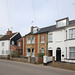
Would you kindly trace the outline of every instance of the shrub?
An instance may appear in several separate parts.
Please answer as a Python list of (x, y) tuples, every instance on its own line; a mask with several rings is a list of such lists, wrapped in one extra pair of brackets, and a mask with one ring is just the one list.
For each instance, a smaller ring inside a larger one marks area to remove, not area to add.
[(44, 53), (38, 53), (37, 56), (39, 57), (43, 57), (44, 55)]
[(20, 56), (18, 51), (11, 51), (11, 57), (19, 57)]

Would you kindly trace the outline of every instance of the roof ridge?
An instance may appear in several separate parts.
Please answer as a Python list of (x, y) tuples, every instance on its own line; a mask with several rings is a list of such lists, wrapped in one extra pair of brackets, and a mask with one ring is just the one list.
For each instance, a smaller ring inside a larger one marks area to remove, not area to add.
[(57, 25), (53, 25), (49, 26), (40, 28), (41, 29), (51, 27), (55, 26)]

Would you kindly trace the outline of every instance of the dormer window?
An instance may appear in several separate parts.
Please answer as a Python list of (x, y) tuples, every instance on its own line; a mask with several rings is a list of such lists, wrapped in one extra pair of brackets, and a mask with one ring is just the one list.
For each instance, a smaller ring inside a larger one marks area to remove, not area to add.
[(63, 19), (59, 20), (56, 21), (57, 27), (62, 27), (67, 26), (69, 22), (68, 18)]
[(34, 27), (33, 29), (33, 33), (37, 33), (39, 29), (38, 27)]

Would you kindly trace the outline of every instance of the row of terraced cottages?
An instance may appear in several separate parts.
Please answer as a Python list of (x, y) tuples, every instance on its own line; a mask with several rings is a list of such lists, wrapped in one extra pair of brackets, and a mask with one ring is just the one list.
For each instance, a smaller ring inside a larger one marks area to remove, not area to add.
[(44, 53), (45, 55), (55, 57), (55, 61), (62, 61), (75, 63), (75, 20), (69, 21), (69, 20), (68, 16), (67, 18), (64, 18), (56, 21), (56, 25), (48, 26), (49, 27), (40, 28), (36, 26), (35, 27), (33, 26), (32, 25), (31, 29), (30, 33), (29, 33), (23, 37), (21, 37), (20, 33), (12, 33), (9, 29), (6, 36), (5, 34), (0, 40), (0, 55), (7, 55), (9, 54), (10, 56), (10, 50), (17, 50), (21, 53), (19, 54), (27, 57), (30, 56), (34, 57), (39, 53)]

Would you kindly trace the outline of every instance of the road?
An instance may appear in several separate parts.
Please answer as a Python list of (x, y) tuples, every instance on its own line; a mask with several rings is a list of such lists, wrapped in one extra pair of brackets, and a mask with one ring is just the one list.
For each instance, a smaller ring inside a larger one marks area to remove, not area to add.
[(0, 75), (75, 75), (75, 71), (68, 70), (55, 68), (54, 67), (39, 65), (30, 64), (26, 63), (18, 62), (13, 61), (3, 60), (0, 59)]

